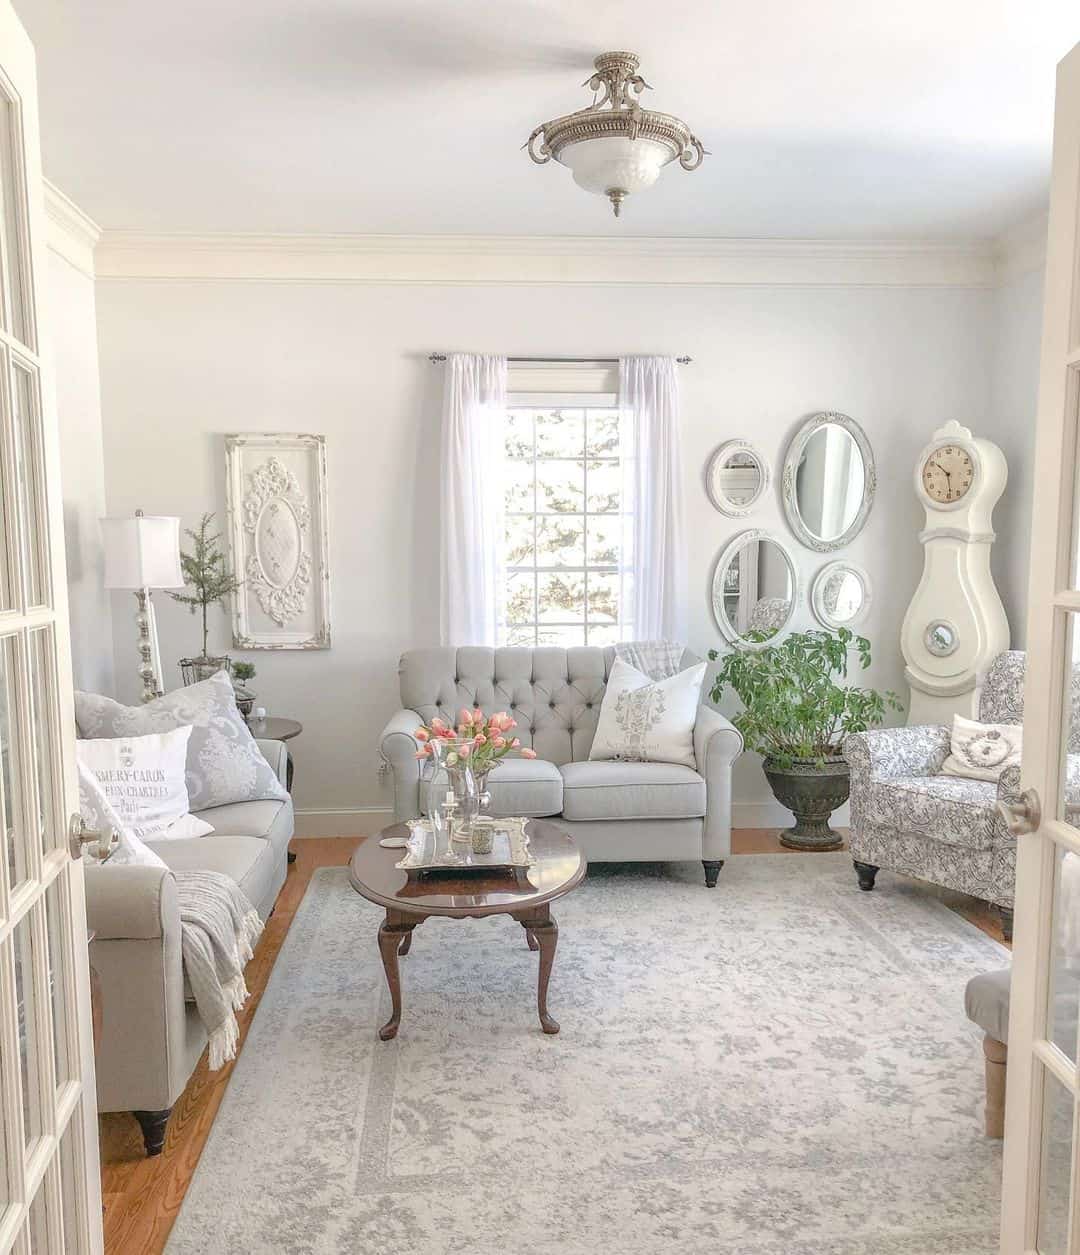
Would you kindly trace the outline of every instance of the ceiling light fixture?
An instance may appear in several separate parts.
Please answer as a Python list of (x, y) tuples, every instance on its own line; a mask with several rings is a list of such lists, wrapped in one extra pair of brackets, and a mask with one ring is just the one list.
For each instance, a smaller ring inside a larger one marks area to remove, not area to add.
[(584, 85), (604, 95), (587, 108), (546, 122), (534, 129), (525, 146), (536, 164), (545, 164), (553, 158), (570, 169), (576, 183), (586, 190), (609, 197), (616, 218), (627, 195), (653, 186), (662, 168), (676, 158), (685, 170), (697, 170), (707, 152), (685, 122), (675, 116), (641, 108), (638, 98), (650, 86), (638, 72), (640, 58), (629, 51), (603, 53), (594, 60), (595, 72)]

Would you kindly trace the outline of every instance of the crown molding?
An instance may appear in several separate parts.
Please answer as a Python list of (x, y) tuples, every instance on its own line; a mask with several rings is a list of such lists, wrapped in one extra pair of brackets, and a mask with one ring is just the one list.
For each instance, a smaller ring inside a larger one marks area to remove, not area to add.
[(92, 280), (95, 276), (95, 249), (103, 233), (98, 224), (59, 189), (46, 179), (43, 184), (46, 219), (46, 242), (50, 248)]
[(844, 241), (622, 237), (543, 237), (342, 235), (154, 234), (106, 229), (95, 251), (95, 271), (100, 280), (227, 280), (306, 283), (487, 285), (518, 284), (943, 287), (988, 288), (996, 285), (994, 244), (989, 241)]
[(1033, 272), (1041, 271), (1045, 268), (1048, 225), (1048, 212), (1041, 211), (1011, 228), (995, 240), (995, 268), (998, 286), (1006, 284)]

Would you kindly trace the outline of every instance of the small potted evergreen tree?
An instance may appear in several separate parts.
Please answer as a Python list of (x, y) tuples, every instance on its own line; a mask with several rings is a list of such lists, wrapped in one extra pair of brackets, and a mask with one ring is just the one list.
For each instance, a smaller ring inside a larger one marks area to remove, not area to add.
[(256, 668), (252, 663), (244, 661), (237, 661), (232, 663), (231, 669), (237, 705), (245, 720), (250, 716), (257, 695), (247, 687), (247, 683), (256, 676)]
[(222, 669), (231, 670), (228, 655), (212, 656), (208, 653), (208, 612), (211, 606), (218, 605), (224, 607), (225, 599), (238, 589), (241, 583), (228, 569), (219, 534), (211, 530), (214, 513), (206, 513), (202, 517), (197, 530), (186, 529), (186, 535), (192, 539), (192, 551), (181, 551), (181, 569), (186, 581), (183, 592), (170, 592), (169, 596), (188, 607), (193, 616), (201, 611), (202, 631), (202, 653), (197, 657), (180, 659), (184, 685), (189, 685), (207, 678)]
[[(732, 720), (743, 736), (747, 748), (762, 754), (764, 772), (777, 799), (795, 814), (796, 824), (780, 833), (781, 844), (800, 850), (839, 849), (843, 839), (829, 824), (830, 814), (847, 800), (850, 790), (849, 767), (842, 754), (845, 736), (881, 725), (887, 709), (902, 710), (897, 694), (836, 683), (847, 678), (850, 651), (855, 650), (862, 670), (870, 666), (870, 641), (843, 628), (834, 632), (815, 630), (790, 634), (777, 644), (767, 644), (759, 650), (736, 650), (725, 656), (709, 696), (718, 703), (729, 685), (744, 705)], [(720, 657), (714, 649), (709, 654), (711, 661)]]

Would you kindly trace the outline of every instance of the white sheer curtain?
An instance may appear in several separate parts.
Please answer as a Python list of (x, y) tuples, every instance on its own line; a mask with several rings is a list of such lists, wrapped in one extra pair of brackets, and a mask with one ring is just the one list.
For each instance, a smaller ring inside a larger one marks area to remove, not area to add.
[(502, 571), (504, 426), (507, 400), (507, 360), (503, 357), (452, 353), (446, 361), (441, 440), (441, 632), (443, 645), (497, 645), (504, 598), (504, 583)]
[(622, 505), (624, 519), (622, 553), (621, 632), (623, 639), (687, 641), (687, 601), (686, 554), (677, 363), (670, 357), (631, 357), (620, 359), (619, 405), (621, 413)]

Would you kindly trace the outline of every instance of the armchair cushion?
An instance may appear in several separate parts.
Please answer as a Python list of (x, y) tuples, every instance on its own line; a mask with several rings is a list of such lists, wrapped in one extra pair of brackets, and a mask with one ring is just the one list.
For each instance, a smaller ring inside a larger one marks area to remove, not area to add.
[(988, 850), (998, 842), (996, 803), (998, 786), (993, 782), (939, 775), (935, 776), (902, 776), (870, 782), (864, 791), (861, 821), (909, 834), (917, 834), (943, 844), (975, 850)]
[(660, 819), (700, 818), (706, 814), (706, 782), (694, 769), (675, 764), (613, 761), (567, 763), (560, 768), (563, 778), (563, 815), (568, 820)]

